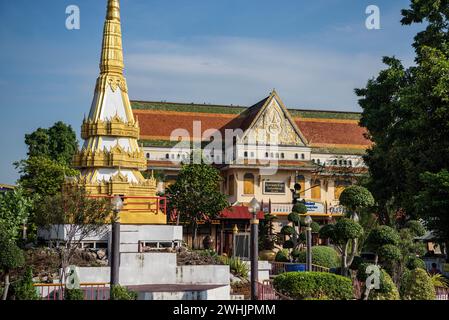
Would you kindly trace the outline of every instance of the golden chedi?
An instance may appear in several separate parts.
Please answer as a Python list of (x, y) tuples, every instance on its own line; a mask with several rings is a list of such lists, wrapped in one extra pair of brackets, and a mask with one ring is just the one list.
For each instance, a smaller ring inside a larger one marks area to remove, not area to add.
[(123, 74), (124, 68), (119, 0), (108, 0), (107, 13), (104, 29), (102, 50), (100, 66), (100, 75), (97, 80), (94, 96), (89, 115), (83, 122), (81, 132), (84, 144), (81, 150), (75, 156), (73, 165), (81, 171), (80, 183), (84, 184), (89, 193), (94, 196), (107, 196), (118, 195), (125, 196), (125, 205), (120, 217), (121, 224), (166, 224), (166, 216), (158, 209), (157, 200), (146, 197), (156, 197), (156, 182), (154, 178), (148, 180), (144, 178), (140, 171), (146, 169), (146, 162), (143, 151), (139, 148), (138, 141), (140, 132), (138, 122), (134, 118), (129, 101), (127, 84)]

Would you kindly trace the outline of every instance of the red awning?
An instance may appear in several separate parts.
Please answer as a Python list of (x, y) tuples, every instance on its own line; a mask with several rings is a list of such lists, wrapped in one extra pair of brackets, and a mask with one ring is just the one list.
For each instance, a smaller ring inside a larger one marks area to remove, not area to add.
[[(220, 216), (220, 219), (235, 219), (248, 220), (252, 219), (252, 214), (249, 212), (248, 207), (244, 206), (235, 206), (227, 209), (223, 210)], [(258, 215), (257, 213), (257, 218), (260, 219), (264, 219), (264, 213), (263, 211), (259, 211)]]

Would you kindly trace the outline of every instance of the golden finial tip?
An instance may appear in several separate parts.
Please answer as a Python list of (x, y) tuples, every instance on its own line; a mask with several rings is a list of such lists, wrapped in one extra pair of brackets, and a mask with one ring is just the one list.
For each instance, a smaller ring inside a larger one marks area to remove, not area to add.
[(119, 0), (108, 0), (107, 16), (106, 17), (107, 20), (115, 20), (120, 21), (120, 5)]

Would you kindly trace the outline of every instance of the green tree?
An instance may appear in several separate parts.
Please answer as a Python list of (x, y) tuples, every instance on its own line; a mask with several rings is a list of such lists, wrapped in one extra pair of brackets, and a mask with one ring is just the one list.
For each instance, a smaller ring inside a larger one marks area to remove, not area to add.
[(423, 182), (423, 190), (420, 191), (416, 198), (416, 207), (421, 216), (425, 219), (427, 228), (434, 231), (437, 237), (445, 242), (446, 253), (448, 256), (449, 250), (449, 216), (447, 211), (449, 207), (449, 174), (448, 170), (444, 169), (440, 172), (435, 174), (428, 172), (424, 173), (421, 177)]
[(4, 232), (6, 232), (9, 239), (13, 240), (17, 240), (20, 231), (26, 223), (30, 214), (33, 205), (33, 201), (29, 197), (25, 195), (23, 188), (16, 188), (14, 191), (0, 194), (0, 225), (4, 227)]
[(61, 239), (65, 239), (64, 245), (60, 248), (59, 253), (60, 262), (62, 270), (61, 283), (66, 283), (66, 270), (71, 263), (76, 250), (87, 237), (100, 236), (107, 232), (106, 225), (112, 219), (116, 219), (112, 215), (112, 210), (110, 201), (106, 199), (94, 198), (89, 197), (85, 188), (77, 185), (72, 185), (61, 192), (52, 196), (47, 196), (40, 201), (36, 209), (36, 224)]
[(3, 270), (4, 284), (2, 300), (7, 300), (10, 283), (10, 272), (15, 269), (21, 267), (24, 263), (24, 256), (22, 251), (10, 237), (8, 232), (3, 225), (0, 225), (0, 270)]
[(69, 165), (71, 164), (73, 157), (78, 148), (78, 144), (75, 133), (71, 127), (62, 122), (56, 122), (53, 126), (47, 129), (40, 128), (30, 134), (25, 135), (25, 142), (28, 147), (28, 157), (46, 157), (62, 164)]
[(413, 270), (412, 270), (404, 275), (403, 284), (401, 290), (403, 300), (435, 300), (436, 296), (435, 290), (434, 286), (430, 277), (425, 270), (418, 268)]
[(192, 163), (183, 165), (176, 182), (167, 188), (166, 193), (169, 201), (168, 202), (170, 210), (175, 210), (178, 214), (181, 220), (188, 222), (193, 231), (192, 238), (193, 248), (196, 249), (196, 241), (198, 226), (197, 222), (218, 217), (222, 210), (229, 206), (226, 196), (220, 192), (219, 187), (221, 178), (219, 171), (210, 165), (203, 163), (200, 164)]
[[(405, 25), (424, 24), (426, 29), (417, 34), (413, 45), (416, 53), (416, 65), (407, 69), (395, 58), (384, 58), (387, 68), (374, 79), (370, 80), (365, 88), (356, 90), (356, 94), (360, 97), (359, 103), (363, 110), (361, 125), (368, 129), (368, 137), (374, 142), (373, 147), (366, 154), (365, 161), (369, 168), (370, 179), (367, 185), (379, 206), (378, 211), (382, 222), (393, 226), (396, 212), (411, 218), (423, 217), (427, 225), (445, 239), (448, 239), (449, 221), (445, 212), (440, 210), (445, 205), (431, 197), (434, 184), (445, 177), (449, 155), (449, 101), (448, 97), (449, 89), (448, 71), (449, 67), (449, 18), (448, 1), (420, 0), (412, 0), (409, 9), (402, 11), (403, 18), (401, 22)], [(440, 184), (439, 195), (448, 193), (449, 185)], [(418, 201), (413, 201), (418, 194)], [(427, 197), (428, 203), (424, 202)]]
[(19, 183), (23, 188), (40, 197), (51, 196), (56, 194), (61, 191), (63, 185), (66, 181), (67, 177), (77, 176), (80, 173), (69, 166), (56, 161), (49, 158), (41, 156), (37, 157), (34, 156), (16, 163), (16, 168), (18, 168), (21, 175)]
[(341, 274), (345, 276), (347, 275), (348, 269), (352, 263), (357, 253), (357, 239), (363, 235), (364, 231), (360, 224), (351, 219), (345, 218), (341, 218), (337, 223), (333, 224), (329, 224), (322, 227), (320, 231), (320, 238), (329, 238), (338, 250), (341, 256)]

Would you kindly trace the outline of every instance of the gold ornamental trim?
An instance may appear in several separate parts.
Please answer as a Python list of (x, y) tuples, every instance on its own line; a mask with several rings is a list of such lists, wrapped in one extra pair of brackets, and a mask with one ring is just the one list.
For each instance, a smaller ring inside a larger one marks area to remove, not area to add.
[(140, 134), (140, 130), (138, 122), (133, 123), (125, 122), (117, 115), (108, 121), (104, 121), (100, 120), (96, 121), (88, 120), (84, 119), (81, 129), (81, 134), (82, 138), (86, 140), (91, 137), (100, 136), (104, 136), (127, 137), (137, 139), (139, 139)]
[(129, 152), (125, 151), (118, 145), (110, 150), (99, 150), (93, 151), (84, 149), (75, 155), (74, 160), (74, 166), (77, 168), (128, 168), (139, 170), (146, 170), (146, 162), (143, 151)]

